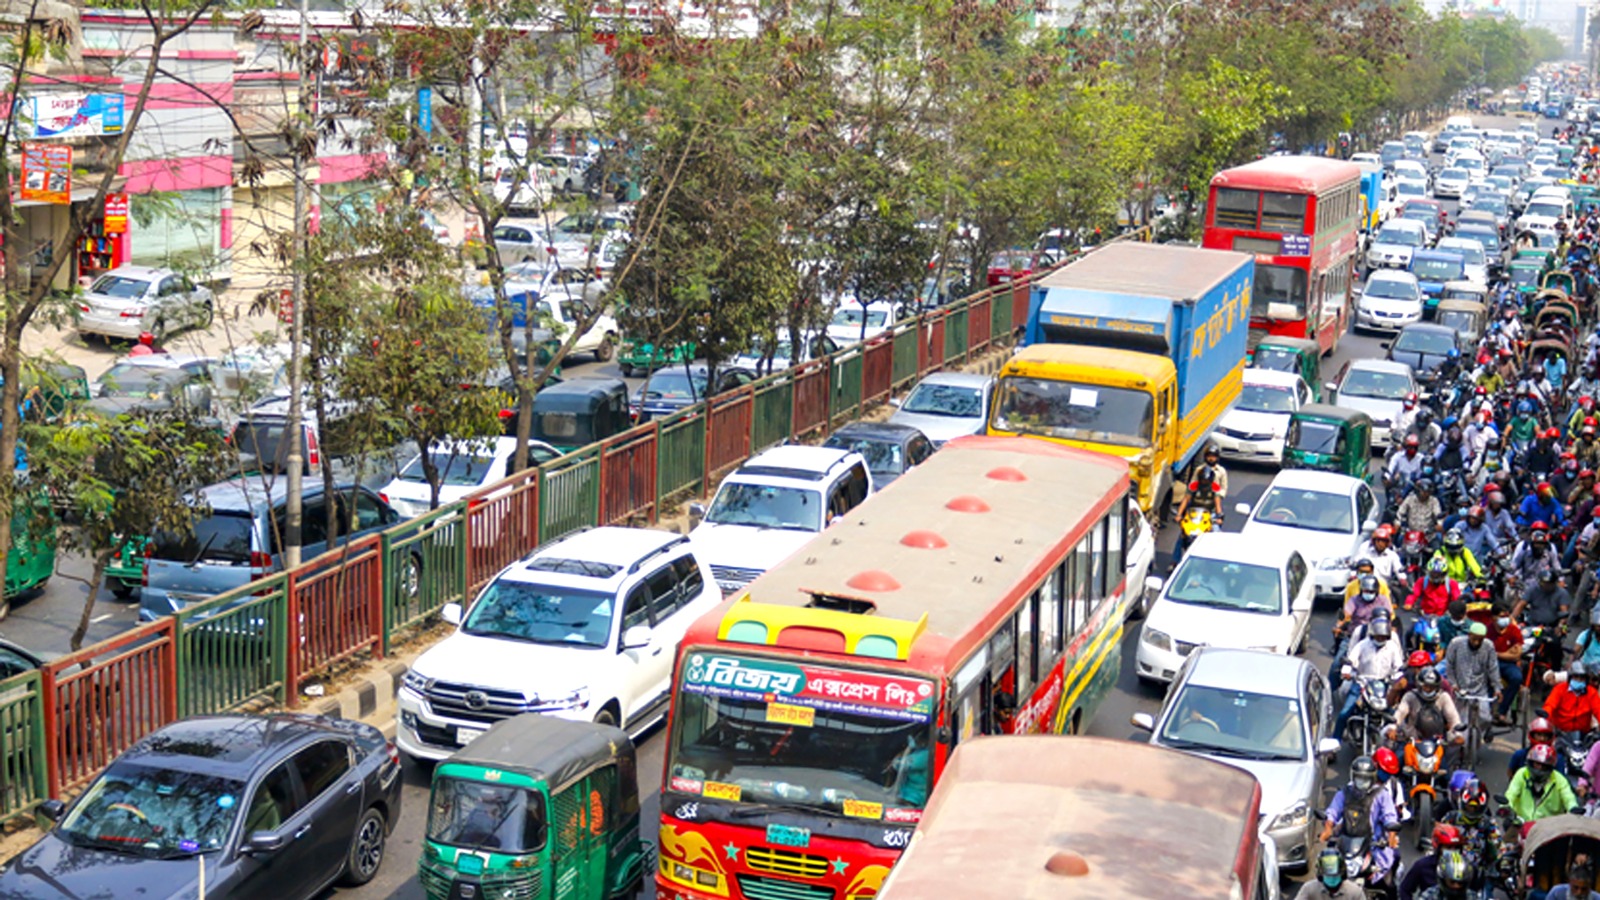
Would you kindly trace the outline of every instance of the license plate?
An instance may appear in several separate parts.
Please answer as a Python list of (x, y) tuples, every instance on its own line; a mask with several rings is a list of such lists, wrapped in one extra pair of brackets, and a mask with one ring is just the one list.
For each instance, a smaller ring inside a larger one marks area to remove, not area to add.
[(483, 734), (486, 729), (478, 729), (474, 728), (458, 727), (456, 730), (457, 743), (463, 746), (467, 745), (469, 742)]
[(766, 839), (769, 844), (801, 848), (809, 847), (811, 833), (809, 829), (770, 823), (767, 827)]

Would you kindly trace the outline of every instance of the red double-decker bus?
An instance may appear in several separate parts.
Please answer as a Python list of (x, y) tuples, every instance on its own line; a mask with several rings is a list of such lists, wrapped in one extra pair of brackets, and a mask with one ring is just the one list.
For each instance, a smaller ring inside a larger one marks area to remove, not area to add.
[(1212, 179), (1202, 243), (1204, 247), (1253, 253), (1257, 260), (1251, 307), (1250, 350), (1267, 334), (1315, 340), (1325, 353), (1331, 353), (1348, 325), (1361, 214), (1361, 168), (1350, 162), (1318, 157), (1279, 156), (1266, 158), (1217, 173)]

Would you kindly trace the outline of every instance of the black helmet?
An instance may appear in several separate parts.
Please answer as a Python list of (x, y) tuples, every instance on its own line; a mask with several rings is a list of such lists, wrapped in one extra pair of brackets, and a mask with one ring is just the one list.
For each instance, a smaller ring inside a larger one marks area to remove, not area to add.
[(1377, 787), (1377, 767), (1373, 759), (1369, 756), (1360, 756), (1352, 763), (1350, 785), (1358, 791), (1366, 794)]
[(1417, 417), (1418, 420), (1424, 422), (1430, 421), (1433, 417), (1433, 413), (1431, 408), (1425, 406), (1418, 410)]
[(1376, 568), (1372, 559), (1365, 557), (1361, 557), (1356, 562), (1354, 568), (1358, 571), (1370, 571)]
[(1415, 486), (1417, 491), (1425, 493), (1431, 493), (1433, 489), (1433, 484), (1431, 479), (1425, 477), (1417, 479)]
[(1220, 458), (1220, 449), (1215, 442), (1209, 442), (1205, 447), (1203, 453), (1203, 457), (1209, 458), (1215, 456)]
[(1364, 596), (1375, 596), (1380, 590), (1379, 583), (1376, 577), (1372, 575), (1363, 575), (1359, 578), (1358, 585), (1359, 593)]
[(1197, 480), (1203, 484), (1212, 483), (1215, 479), (1215, 472), (1208, 464), (1200, 469), (1197, 476)]
[(1368, 636), (1374, 640), (1381, 642), (1391, 637), (1392, 633), (1392, 624), (1388, 618), (1380, 616), (1372, 620), (1368, 628)]
[(1459, 850), (1449, 849), (1440, 854), (1436, 870), (1440, 892), (1444, 897), (1457, 898), (1464, 898), (1469, 884), (1472, 880), (1473, 873), (1471, 865)]
[(1416, 689), (1418, 694), (1423, 700), (1431, 702), (1439, 696), (1441, 679), (1437, 669), (1430, 667), (1422, 668), (1418, 673), (1416, 679)]
[(1453, 551), (1459, 551), (1465, 547), (1465, 540), (1463, 535), (1459, 528), (1452, 528), (1445, 536), (1443, 540), (1443, 546)]

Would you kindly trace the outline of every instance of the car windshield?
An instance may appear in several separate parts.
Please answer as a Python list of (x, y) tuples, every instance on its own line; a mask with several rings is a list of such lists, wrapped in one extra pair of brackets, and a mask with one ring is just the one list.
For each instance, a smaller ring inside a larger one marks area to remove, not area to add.
[(1441, 356), (1446, 355), (1457, 346), (1453, 334), (1427, 329), (1404, 329), (1393, 345), (1394, 350)]
[(1311, 420), (1299, 420), (1292, 423), (1288, 437), (1288, 442), (1291, 447), (1304, 452), (1328, 455), (1336, 453), (1339, 449), (1338, 440), (1340, 429), (1337, 425)]
[(1165, 597), (1173, 602), (1263, 614), (1278, 614), (1284, 610), (1279, 570), (1272, 567), (1192, 556), (1183, 559), (1177, 572), (1172, 576)]
[(711, 796), (713, 783), (720, 788), (716, 796), (742, 802), (807, 808), (845, 817), (850, 821), (915, 822), (928, 797), (931, 780), (934, 685), (920, 678), (829, 668), (789, 660), (779, 663), (697, 651), (685, 658), (674, 708), (674, 742), (668, 764), (669, 790)]
[(1529, 286), (1537, 284), (1541, 273), (1540, 267), (1535, 266), (1513, 266), (1508, 273), (1508, 279), (1513, 286)]
[(1280, 413), (1292, 412), (1296, 406), (1294, 391), (1289, 386), (1279, 385), (1245, 384), (1242, 388), (1240, 396), (1236, 403), (1236, 409), (1257, 412)]
[(148, 281), (110, 274), (101, 277), (90, 287), (90, 293), (114, 297), (122, 299), (131, 299), (144, 296), (150, 286)]
[(1529, 203), (1524, 211), (1524, 216), (1533, 216), (1546, 217), (1554, 219), (1562, 217), (1563, 206), (1557, 202), (1537, 200)]
[(1414, 300), (1418, 298), (1419, 287), (1409, 279), (1392, 277), (1372, 277), (1364, 287), (1363, 295), (1367, 297), (1386, 299)]
[(864, 316), (868, 328), (882, 328), (887, 321), (887, 310), (864, 310), (860, 307), (847, 307), (837, 310), (829, 325), (844, 327), (861, 327)]
[(1440, 180), (1450, 179), (1451, 180), (1460, 180), (1469, 178), (1468, 172), (1462, 168), (1448, 168), (1441, 171), (1437, 177)]
[(1175, 748), (1225, 757), (1268, 760), (1303, 760), (1307, 758), (1305, 732), (1300, 705), (1296, 699), (1209, 687), (1191, 683), (1179, 695), (1159, 734), (1161, 743)]
[(1386, 226), (1380, 230), (1375, 242), (1381, 244), (1399, 245), (1413, 247), (1421, 247), (1424, 243), (1424, 231), (1420, 229), (1396, 228)]
[(981, 417), (983, 413), (983, 393), (980, 388), (958, 385), (928, 382), (917, 385), (901, 406), (903, 412), (961, 418), (972, 418)]
[[(1434, 210), (1424, 207), (1409, 207), (1401, 212), (1401, 218), (1422, 223), (1426, 228), (1437, 224), (1437, 214)], [(1380, 235), (1380, 240), (1384, 239)], [(1396, 241), (1388, 241), (1393, 243)]]
[(1396, 182), (1396, 194), (1403, 196), (1412, 196), (1421, 197), (1426, 196), (1427, 192), (1426, 187), (1422, 182), (1410, 180), (1401, 180)]
[(214, 511), (211, 515), (194, 519), (191, 530), (186, 532), (175, 530), (158, 533), (147, 553), (154, 559), (189, 564), (197, 562), (210, 562), (241, 566), (250, 562), (254, 521), (247, 512), (239, 511)]
[(1450, 328), (1461, 334), (1470, 336), (1475, 332), (1476, 326), (1475, 316), (1469, 312), (1457, 310), (1440, 310), (1437, 314), (1435, 320), (1437, 324)]
[(1487, 211), (1497, 215), (1501, 215), (1507, 212), (1508, 205), (1504, 196), (1497, 193), (1481, 194), (1472, 204), (1472, 209)]
[(87, 789), (59, 824), (56, 832), (71, 844), (129, 854), (167, 858), (221, 849), (240, 810), (245, 784), (238, 780), (118, 760)]
[(735, 482), (723, 482), (704, 520), (716, 524), (750, 526), (812, 532), (821, 530), (822, 495), (819, 491), (799, 488)]
[(1254, 352), (1251, 363), (1253, 367), (1265, 370), (1292, 373), (1299, 373), (1300, 355), (1295, 351), (1282, 348), (1266, 346), (1258, 346)]
[(505, 638), (539, 644), (554, 644), (566, 646), (603, 647), (608, 643), (616, 601), (611, 594), (550, 587), (534, 583), (516, 581), (501, 577), (492, 582), (474, 604), (460, 629), (465, 633), (479, 636)]
[(102, 397), (127, 398), (157, 398), (165, 395), (182, 377), (178, 372), (153, 367), (119, 363), (104, 373), (98, 381), (99, 390), (98, 395)]
[(994, 423), (998, 430), (1043, 436), (1138, 447), (1149, 447), (1153, 421), (1153, 397), (1145, 392), (1131, 389), (1025, 377), (1007, 377), (1000, 381), (996, 392)]
[(899, 441), (884, 439), (863, 439), (835, 434), (825, 442), (824, 447), (842, 449), (859, 453), (864, 457), (870, 470), (881, 486), (885, 476), (892, 478), (904, 472), (905, 468), (904, 449)]
[(434, 779), (427, 822), (427, 841), (459, 847), (494, 850), (504, 853), (532, 854), (544, 848), (547, 834), (546, 800), (541, 793), (523, 788), (444, 776)]
[(1414, 260), (1411, 270), (1419, 279), (1441, 282), (1460, 279), (1464, 272), (1464, 261), (1457, 259), (1429, 258)]
[(1413, 392), (1413, 388), (1410, 379), (1402, 373), (1380, 370), (1359, 368), (1350, 370), (1345, 380), (1339, 387), (1339, 394), (1348, 396), (1390, 400), (1401, 400)]
[(1263, 498), (1254, 514), (1255, 520), (1272, 524), (1321, 532), (1350, 533), (1354, 531), (1354, 521), (1351, 500), (1347, 495), (1293, 488), (1273, 487)]
[(664, 369), (649, 375), (642, 400), (680, 400), (697, 401), (705, 398), (709, 379), (706, 370), (696, 370), (689, 374), (680, 369)]
[[(484, 483), (494, 476), (494, 457), (488, 453), (476, 452), (463, 448), (459, 450), (436, 450), (429, 454), (433, 465), (440, 476), (442, 486), (476, 486)], [(427, 484), (423, 457), (418, 455), (399, 473), (399, 479), (405, 482)]]
[(1499, 250), (1499, 241), (1496, 235), (1486, 230), (1457, 230), (1457, 236), (1466, 239), (1470, 239), (1479, 245), (1484, 251), (1486, 255), (1491, 253), (1498, 254)]
[(1486, 258), (1482, 246), (1472, 241), (1453, 241), (1448, 244), (1441, 244), (1440, 249), (1446, 249), (1462, 255), (1466, 265), (1484, 265)]

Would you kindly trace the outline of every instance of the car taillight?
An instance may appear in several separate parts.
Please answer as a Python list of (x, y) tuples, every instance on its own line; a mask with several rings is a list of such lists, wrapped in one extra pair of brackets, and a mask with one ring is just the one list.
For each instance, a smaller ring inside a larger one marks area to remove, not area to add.
[(149, 560), (154, 557), (154, 541), (147, 541), (143, 552), (145, 561), (142, 567), (141, 578), (141, 586), (149, 586)]
[(317, 467), (320, 461), (319, 448), (318, 441), (314, 430), (307, 429), (306, 434), (308, 466)]
[(483, 505), (485, 502), (483, 498), (472, 498), (468, 500), (467, 507), (469, 511), (477, 508)]
[(142, 318), (145, 312), (144, 308), (134, 307), (135, 308), (130, 308), (120, 313), (120, 318)]
[(79, 304), (79, 308), (81, 312), (86, 312), (86, 313), (91, 311), (90, 307), (86, 304)]
[(391, 504), (390, 499), (386, 493), (380, 492), (379, 495), (381, 501), (386, 504)]
[(249, 556), (249, 565), (254, 568), (265, 569), (270, 569), (272, 566), (272, 558), (270, 554), (259, 551), (252, 551)]
[(389, 760), (393, 765), (398, 766), (401, 764), (401, 759), (400, 752), (394, 742), (386, 742), (385, 749)]

